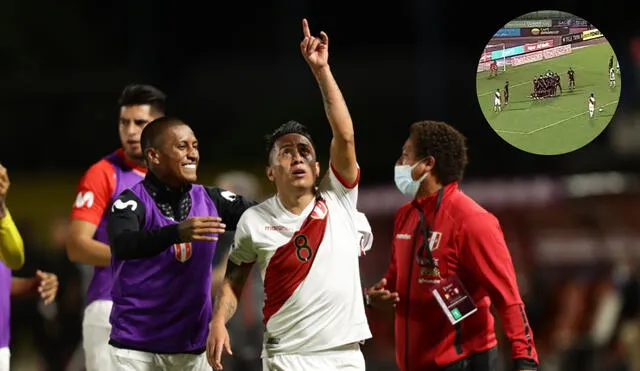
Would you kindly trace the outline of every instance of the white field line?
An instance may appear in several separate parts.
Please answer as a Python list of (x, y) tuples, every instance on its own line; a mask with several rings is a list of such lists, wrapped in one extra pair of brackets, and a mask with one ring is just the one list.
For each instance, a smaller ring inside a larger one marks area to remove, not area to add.
[[(495, 129), (496, 132), (502, 133), (513, 134), (530, 135), (537, 132), (553, 127), (565, 122), (585, 114), (589, 111), (585, 111), (583, 112), (564, 119), (555, 122), (528, 132), (516, 131), (512, 131), (499, 129)], [(605, 107), (618, 102), (618, 100), (615, 100), (599, 107)]]

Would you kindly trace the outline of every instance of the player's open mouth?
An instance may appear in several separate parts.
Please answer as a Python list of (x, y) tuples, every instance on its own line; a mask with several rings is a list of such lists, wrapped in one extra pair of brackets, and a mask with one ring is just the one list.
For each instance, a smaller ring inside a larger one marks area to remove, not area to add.
[(292, 171), (293, 176), (297, 178), (301, 178), (305, 176), (306, 172), (306, 170), (302, 169), (297, 169)]
[(195, 170), (197, 165), (195, 164), (186, 164), (182, 165), (184, 167), (182, 168), (188, 169)]

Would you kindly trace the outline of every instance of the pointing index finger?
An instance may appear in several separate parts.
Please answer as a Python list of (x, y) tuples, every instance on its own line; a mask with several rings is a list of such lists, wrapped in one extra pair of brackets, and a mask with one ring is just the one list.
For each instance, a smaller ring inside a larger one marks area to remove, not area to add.
[(307, 19), (303, 19), (302, 22), (303, 33), (304, 37), (310, 37), (311, 35)]

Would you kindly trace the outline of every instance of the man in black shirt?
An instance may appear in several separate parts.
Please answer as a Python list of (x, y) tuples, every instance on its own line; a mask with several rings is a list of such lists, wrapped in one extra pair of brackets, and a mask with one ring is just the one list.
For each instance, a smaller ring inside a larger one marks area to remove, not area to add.
[(568, 74), (569, 84), (568, 82), (569, 89), (574, 89), (575, 87), (575, 81), (574, 72), (571, 67), (570, 67), (567, 73)]

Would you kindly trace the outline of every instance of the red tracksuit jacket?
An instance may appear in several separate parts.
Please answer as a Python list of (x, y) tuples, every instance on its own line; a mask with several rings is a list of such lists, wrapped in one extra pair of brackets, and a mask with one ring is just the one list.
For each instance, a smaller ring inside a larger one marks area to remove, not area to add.
[[(491, 302), (495, 305), (511, 345), (513, 359), (529, 359), (539, 363), (533, 337), (518, 289), (513, 264), (497, 219), (461, 191), (455, 182), (445, 186), (441, 204), (434, 218), (437, 193), (404, 205), (398, 211), (395, 217), (391, 261), (386, 276), (388, 290), (399, 292), (400, 301), (396, 307), (395, 324), (396, 359), (401, 371), (423, 371), (436, 370), (469, 356), (489, 349), (497, 345), (493, 317), (490, 311)], [(444, 278), (456, 273), (478, 307), (478, 311), (458, 323), (459, 328), (453, 327), (431, 293), (432, 283), (423, 283)], [(431, 252), (437, 263), (437, 271), (420, 267), (416, 262), (416, 252), (423, 240), (417, 205), (423, 209), (426, 225), (431, 227), (436, 241)]]

